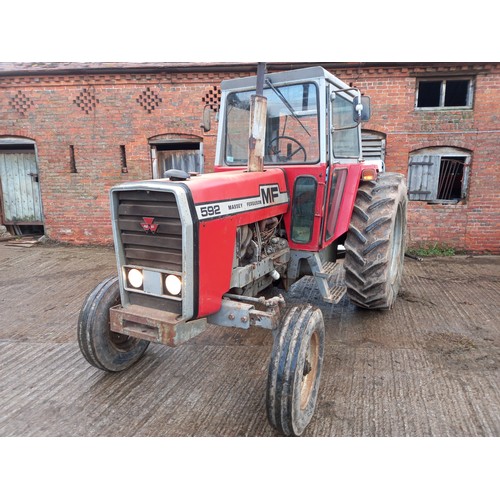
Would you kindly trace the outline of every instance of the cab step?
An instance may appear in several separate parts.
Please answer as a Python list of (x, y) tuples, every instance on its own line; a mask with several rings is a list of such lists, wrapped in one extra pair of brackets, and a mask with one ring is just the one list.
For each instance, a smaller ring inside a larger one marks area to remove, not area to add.
[(345, 285), (335, 285), (328, 289), (328, 297), (323, 296), (323, 300), (328, 303), (335, 304), (339, 303), (346, 293), (347, 289)]
[(318, 254), (314, 254), (309, 257), (309, 263), (322, 297), (325, 302), (333, 304), (339, 303), (346, 293), (347, 289), (343, 278), (342, 267), (338, 262), (322, 262)]
[(339, 263), (337, 262), (323, 262), (325, 263), (321, 263), (321, 271), (316, 271), (314, 275), (318, 277), (320, 277), (328, 279), (335, 272), (339, 265)]

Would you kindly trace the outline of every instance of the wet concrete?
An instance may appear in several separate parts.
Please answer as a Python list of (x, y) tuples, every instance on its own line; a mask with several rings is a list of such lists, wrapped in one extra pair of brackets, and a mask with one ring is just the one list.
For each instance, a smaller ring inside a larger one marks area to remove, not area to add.
[[(24, 249), (0, 244), (0, 436), (276, 436), (266, 419), (265, 390), (272, 335), (256, 328), (246, 332), (211, 326), (204, 334), (175, 349), (152, 344), (141, 361), (124, 373), (108, 374), (91, 367), (80, 354), (76, 338), (76, 324), (80, 307), (87, 293), (104, 278), (116, 272), (113, 250), (106, 248), (79, 248), (39, 245)], [(326, 350), (318, 406), (304, 436), (500, 436), (500, 256), (430, 258), (422, 262), (406, 259), (402, 290), (394, 309), (388, 312), (366, 312), (353, 307), (345, 297), (338, 305), (322, 305), (312, 282), (307, 278), (287, 294), (290, 304), (305, 300), (322, 307), (326, 325)]]

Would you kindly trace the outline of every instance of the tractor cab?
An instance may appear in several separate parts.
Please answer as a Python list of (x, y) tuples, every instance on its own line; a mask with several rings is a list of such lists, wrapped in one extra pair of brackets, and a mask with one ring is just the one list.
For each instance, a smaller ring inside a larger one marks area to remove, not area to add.
[[(267, 111), (264, 164), (268, 166), (281, 165), (314, 165), (352, 162), (361, 160), (361, 140), (360, 125), (369, 115), (369, 98), (361, 98), (359, 90), (350, 87), (321, 67), (303, 69), (265, 75), (263, 95), (267, 100)], [(256, 77), (249, 77), (221, 82), (222, 94), (216, 165), (220, 167), (245, 167), (248, 161), (248, 127), (250, 116), (250, 100), (256, 89)]]
[[(370, 116), (369, 99), (361, 96), (360, 91), (349, 86), (321, 67), (313, 67), (304, 69), (264, 75), (263, 94), (267, 101), (263, 162), (264, 168), (281, 167), (285, 173), (290, 192), (291, 208), (284, 218), (285, 225), (290, 236), (290, 247), (298, 250), (317, 251), (329, 245), (347, 231), (351, 205), (343, 215), (341, 203), (344, 191), (348, 188), (353, 198), (357, 189), (362, 168), (361, 123)], [(216, 171), (246, 168), (249, 160), (249, 143), (248, 132), (251, 110), (251, 98), (256, 92), (257, 77), (248, 77), (222, 82), (221, 86), (222, 94), (216, 158)]]

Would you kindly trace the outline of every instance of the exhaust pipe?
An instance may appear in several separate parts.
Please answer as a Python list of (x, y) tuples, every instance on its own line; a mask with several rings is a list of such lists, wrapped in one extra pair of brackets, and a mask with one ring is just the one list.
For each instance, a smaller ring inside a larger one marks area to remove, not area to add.
[(253, 172), (262, 172), (264, 168), (265, 141), (266, 131), (267, 103), (267, 98), (263, 96), (264, 79), (266, 68), (266, 63), (258, 63), (257, 70), (257, 76), (256, 95), (251, 96), (250, 109), (249, 140), (248, 163), (248, 171)]

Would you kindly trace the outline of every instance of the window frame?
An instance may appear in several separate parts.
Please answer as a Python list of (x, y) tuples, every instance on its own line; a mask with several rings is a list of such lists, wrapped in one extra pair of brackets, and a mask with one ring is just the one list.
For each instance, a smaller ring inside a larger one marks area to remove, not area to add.
[[(473, 109), (475, 85), (475, 77), (468, 75), (461, 75), (463, 76), (443, 77), (437, 77), (417, 78), (416, 82), (415, 99), (415, 111), (433, 111), (456, 110)], [(461, 106), (445, 106), (446, 90), (446, 81), (467, 80), (468, 82), (468, 86), (466, 100), (466, 104)], [(437, 106), (418, 106), (420, 86), (420, 82), (441, 82), (440, 90), (439, 105)]]
[[(279, 91), (288, 88), (310, 85), (314, 91), (316, 105), (316, 109), (304, 110), (295, 113), (299, 118), (303, 116), (312, 116), (316, 115), (316, 128), (314, 136), (317, 142), (315, 150), (315, 157), (311, 158), (307, 157), (307, 161), (294, 161), (274, 162), (267, 160), (265, 154), (264, 161), (264, 165), (269, 166), (304, 165), (316, 165), (322, 161), (321, 134), (321, 116), (320, 86), (318, 81), (312, 80), (303, 80), (305, 81), (288, 82), (274, 85)], [(250, 103), (250, 96), (256, 92), (251, 89), (235, 89), (228, 93), (226, 98), (223, 135), (222, 161), (225, 166), (237, 168), (248, 165), (248, 158), (237, 161), (229, 161), (228, 146), (229, 146), (228, 133), (229, 115), (232, 109), (228, 103), (231, 95), (235, 94), (248, 94)], [(264, 96), (273, 96), (274, 93), (270, 86), (264, 86)], [(268, 145), (268, 138), (266, 132), (266, 138), (264, 147), (266, 152)], [(307, 148), (306, 153), (312, 153)], [(265, 119), (269, 120), (268, 113)], [(245, 135), (245, 145), (247, 140)], [(279, 100), (279, 96), (275, 98)]]
[[(331, 126), (330, 130), (331, 140), (331, 153), (334, 160), (338, 159), (341, 160), (348, 160), (359, 159), (362, 154), (361, 134), (359, 131), (360, 124), (352, 120), (352, 124), (346, 127), (340, 127), (336, 128), (334, 124), (337, 108), (338, 110), (337, 104), (340, 99), (349, 105), (347, 116), (352, 118), (354, 111), (353, 97), (346, 92), (347, 95), (342, 95), (344, 92), (338, 91), (332, 95), (336, 96), (331, 100), (330, 108), (331, 118)], [(352, 133), (353, 130), (357, 137), (356, 145), (358, 150), (351, 152), (356, 154), (343, 155), (338, 154), (338, 148), (341, 144), (336, 141), (342, 132)]]
[[(453, 147), (433, 147), (411, 152), (409, 156), (407, 181), (408, 189), (408, 199), (412, 202), (424, 202), (430, 204), (437, 204), (441, 205), (450, 204), (467, 203), (469, 191), (472, 156), (471, 151)], [(437, 198), (438, 192), (441, 169), (443, 158), (448, 159), (453, 157), (460, 158), (465, 158), (462, 175), (461, 186), (461, 198), (457, 198), (443, 199)], [(434, 171), (431, 175), (427, 171), (420, 175), (426, 175), (425, 183), (429, 183), (429, 176), (435, 181), (431, 186), (426, 186), (432, 190), (427, 194), (423, 191), (418, 192), (414, 189), (418, 186), (413, 185), (414, 179), (419, 178), (411, 171), (411, 167), (417, 165), (430, 165)], [(424, 198), (427, 196), (431, 196), (435, 191), (435, 196), (430, 198)]]

